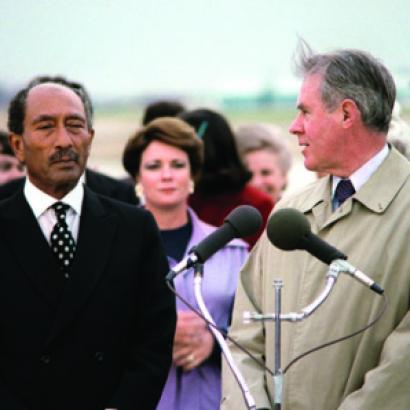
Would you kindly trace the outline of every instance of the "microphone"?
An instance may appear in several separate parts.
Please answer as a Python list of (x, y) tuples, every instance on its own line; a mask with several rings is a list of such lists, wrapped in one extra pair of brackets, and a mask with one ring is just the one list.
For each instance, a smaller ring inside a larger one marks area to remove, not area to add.
[(186, 258), (185, 258), (171, 269), (165, 278), (169, 281), (183, 271), (191, 267), (196, 263), (203, 263), (215, 253), (233, 239), (245, 237), (256, 233), (262, 225), (262, 217), (259, 211), (254, 207), (247, 205), (241, 205), (231, 211), (225, 219), (223, 224), (194, 247), (190, 251)]
[(330, 265), (333, 261), (337, 261), (339, 266), (344, 272), (349, 274), (357, 280), (379, 294), (383, 294), (384, 289), (368, 276), (346, 261), (347, 257), (346, 255), (311, 232), (311, 227), (309, 221), (302, 213), (295, 209), (285, 208), (274, 213), (268, 222), (267, 229), (267, 235), (272, 244), (280, 249), (288, 251), (298, 249), (305, 250), (326, 264)]

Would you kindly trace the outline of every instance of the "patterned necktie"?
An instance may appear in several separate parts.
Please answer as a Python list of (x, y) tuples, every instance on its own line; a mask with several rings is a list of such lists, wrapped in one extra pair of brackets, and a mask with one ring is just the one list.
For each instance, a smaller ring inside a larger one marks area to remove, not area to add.
[(334, 194), (337, 201), (337, 206), (338, 206), (342, 205), (345, 200), (351, 196), (356, 192), (350, 179), (344, 179), (340, 180), (337, 186)]
[(73, 259), (76, 247), (75, 242), (66, 222), (66, 211), (70, 208), (68, 205), (61, 202), (57, 202), (52, 205), (56, 215), (57, 221), (53, 228), (50, 238), (51, 248), (57, 259), (61, 269), (63, 272), (66, 279), (69, 275), (69, 269)]

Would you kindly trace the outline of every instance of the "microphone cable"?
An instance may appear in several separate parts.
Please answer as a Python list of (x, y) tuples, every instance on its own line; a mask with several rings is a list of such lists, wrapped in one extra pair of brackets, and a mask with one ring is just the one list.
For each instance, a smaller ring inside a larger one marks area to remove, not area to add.
[[(353, 337), (365, 331), (377, 323), (386, 311), (388, 304), (387, 296), (383, 293), (381, 296), (383, 297), (383, 304), (376, 317), (363, 327), (345, 336), (323, 343), (300, 354), (293, 359), (283, 368), (282, 373), (285, 374), (291, 366), (304, 357), (310, 354)], [(266, 366), (266, 364), (259, 359), (253, 354), (227, 334), (225, 330), (210, 322), (204, 317), (202, 313), (183, 297), (179, 294), (169, 280), (166, 280), (166, 284), (173, 294), (187, 306), (191, 310), (204, 320), (208, 326), (212, 327), (218, 331), (227, 339), (231, 342), (240, 350), (253, 360), (258, 365), (272, 376), (276, 376), (274, 372)]]
[(337, 338), (319, 345), (300, 354), (290, 361), (283, 370), (283, 374), (287, 372), (291, 366), (304, 357), (308, 355), (317, 351), (335, 344), (346, 340), (355, 336), (363, 332), (373, 326), (382, 316), (386, 310), (388, 303), (388, 299), (384, 293), (380, 296), (383, 296), (383, 303), (382, 307), (375, 318), (362, 328), (347, 335), (339, 338)]
[(195, 308), (194, 306), (178, 293), (169, 280), (166, 280), (167, 286), (176, 297), (180, 300), (191, 310), (201, 318), (205, 321), (208, 326), (212, 327), (222, 334), (224, 338), (228, 339), (230, 341), (238, 348), (244, 353), (250, 357), (251, 359), (272, 376), (274, 376), (274, 372), (266, 366), (263, 362), (241, 345), (228, 335), (226, 331), (215, 324), (207, 320), (200, 311)]

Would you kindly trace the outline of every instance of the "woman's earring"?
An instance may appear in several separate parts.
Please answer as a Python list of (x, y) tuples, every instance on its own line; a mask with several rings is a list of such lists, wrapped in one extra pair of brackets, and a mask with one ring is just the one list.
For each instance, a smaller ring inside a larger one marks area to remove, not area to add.
[(144, 195), (143, 188), (141, 184), (142, 183), (137, 183), (135, 187), (135, 191), (138, 198), (139, 198), (141, 206), (142, 205), (144, 205), (145, 201)]
[(189, 193), (192, 194), (194, 193), (195, 185), (193, 180), (190, 180), (189, 187)]

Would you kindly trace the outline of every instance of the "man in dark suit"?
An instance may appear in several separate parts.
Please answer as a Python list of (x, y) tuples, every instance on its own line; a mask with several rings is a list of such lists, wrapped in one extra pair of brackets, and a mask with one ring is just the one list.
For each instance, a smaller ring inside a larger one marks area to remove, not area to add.
[(172, 343), (175, 327), (175, 301), (165, 284), (164, 277), (168, 268), (154, 220), (148, 212), (95, 193), (78, 181), (85, 168), (93, 136), (91, 102), (83, 87), (59, 77), (43, 77), (34, 80), (14, 97), (9, 108), (10, 140), (17, 157), (26, 164), (27, 173), (24, 188), (0, 203), (0, 409), (11, 410), (117, 410), (155, 409), (171, 363)]
[[(102, 173), (87, 168), (84, 173), (85, 177), (85, 185), (95, 192), (121, 201), (136, 205), (138, 203), (138, 199), (135, 193), (135, 190), (132, 184), (123, 182)], [(25, 177), (19, 177), (0, 186), (0, 200), (7, 198), (18, 190), (24, 188)]]

